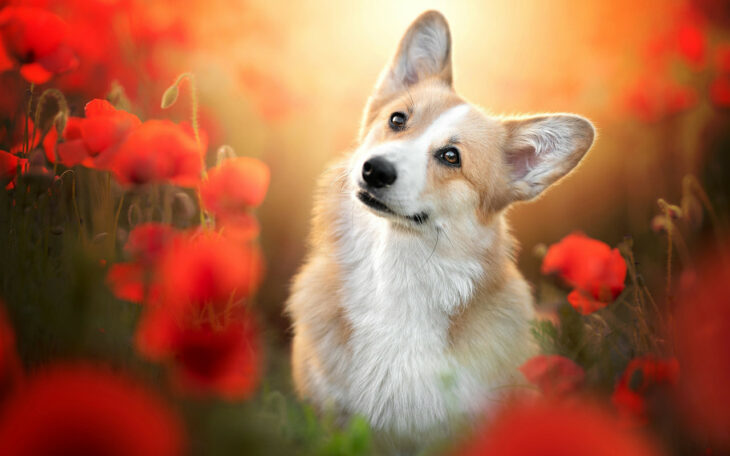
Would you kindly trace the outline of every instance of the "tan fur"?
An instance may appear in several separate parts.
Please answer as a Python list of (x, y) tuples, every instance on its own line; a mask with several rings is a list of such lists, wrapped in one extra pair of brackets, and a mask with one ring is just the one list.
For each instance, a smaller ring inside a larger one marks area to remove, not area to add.
[[(511, 395), (509, 388), (522, 384), (517, 368), (536, 351), (529, 330), (534, 313), (530, 288), (515, 265), (516, 244), (505, 221), (504, 208), (514, 201), (531, 199), (572, 169), (590, 147), (594, 134), (591, 124), (577, 115), (549, 115), (506, 120), (489, 116), (468, 104), (453, 91), (449, 50), (436, 49), (433, 58), (403, 63), (403, 58), (413, 54), (411, 40), (425, 32), (427, 44), (450, 45), (449, 29), (440, 13), (428, 12), (417, 19), (401, 41), (398, 53), (379, 81), (365, 111), (358, 149), (330, 168), (321, 179), (316, 196), (308, 259), (294, 280), (287, 310), (294, 322), (292, 365), (295, 384), (300, 395), (343, 421), (355, 412), (366, 415), (381, 446), (396, 454), (412, 453), (427, 443), (452, 432), (460, 419), (477, 416), (488, 408), (485, 402)], [(356, 198), (358, 172), (373, 149), (379, 154), (396, 152), (414, 167), (402, 169), (408, 177), (423, 176), (416, 184), (399, 188), (401, 201), (394, 195), (390, 204), (400, 204), (409, 197), (431, 211), (427, 223), (415, 223), (408, 213), (375, 214)], [(460, 167), (446, 166), (434, 157), (445, 147), (457, 147), (462, 161)], [(408, 113), (404, 131), (393, 131), (387, 123), (392, 112)], [(413, 78), (402, 86), (392, 79), (401, 71)], [(454, 385), (441, 387), (441, 374), (454, 376)], [(411, 318), (420, 332), (411, 336)], [(415, 198), (407, 191), (420, 188)]]

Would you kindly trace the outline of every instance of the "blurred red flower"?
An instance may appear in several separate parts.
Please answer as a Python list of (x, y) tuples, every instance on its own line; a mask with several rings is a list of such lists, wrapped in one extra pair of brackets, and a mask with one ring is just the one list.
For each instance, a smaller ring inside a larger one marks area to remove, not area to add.
[(16, 176), (19, 169), (23, 172), (27, 167), (27, 159), (22, 159), (11, 153), (0, 150), (0, 185), (8, 189), (13, 188)]
[(117, 263), (111, 266), (107, 272), (106, 281), (114, 295), (120, 299), (141, 304), (157, 295), (154, 291), (148, 288), (151, 280), (151, 271), (140, 264), (135, 262), (127, 262), (125, 263)]
[(179, 311), (187, 312), (190, 305), (200, 310), (211, 304), (218, 311), (227, 308), (232, 304), (251, 295), (258, 285), (262, 274), (262, 261), (257, 246), (238, 243), (213, 233), (201, 233), (172, 244), (161, 260), (156, 278), (159, 282), (161, 299), (169, 311)]
[(680, 396), (687, 414), (687, 422), (703, 437), (709, 435), (718, 444), (730, 451), (730, 366), (730, 290), (727, 285), (730, 281), (730, 268), (725, 260), (730, 252), (725, 250), (716, 252), (702, 260), (697, 272), (695, 284), (680, 295), (677, 302), (677, 310), (674, 321), (675, 346), (678, 359), (682, 366), (682, 380), (680, 384)]
[(576, 391), (582, 386), (585, 375), (584, 370), (573, 361), (565, 357), (557, 355), (539, 355), (531, 358), (519, 368), (528, 381), (538, 387), (543, 394), (550, 396), (562, 396)]
[(158, 223), (145, 223), (135, 227), (131, 232), (124, 248), (131, 258), (131, 262), (112, 264), (107, 274), (107, 281), (113, 293), (121, 299), (142, 304), (145, 300), (154, 300), (158, 295), (159, 286), (152, 280), (158, 262), (170, 244), (175, 240), (177, 233), (170, 225)]
[(124, 184), (143, 184), (157, 182), (169, 182), (182, 186), (195, 186), (199, 182), (201, 169), (201, 159), (202, 151), (200, 147), (181, 126), (167, 120), (148, 120), (131, 132), (121, 146), (112, 165), (113, 170), (119, 181)]
[(164, 306), (147, 311), (139, 326), (136, 337), (138, 350), (145, 356), (155, 361), (168, 362), (175, 382), (181, 390), (195, 394), (205, 394), (212, 393), (228, 399), (240, 399), (250, 396), (257, 384), (259, 375), (260, 351), (257, 332), (253, 322), (239, 307), (235, 311), (231, 310), (225, 315), (214, 315), (208, 312), (198, 313), (192, 308), (188, 309), (191, 313), (175, 317)]
[(137, 225), (130, 233), (124, 248), (131, 257), (145, 265), (151, 265), (156, 264), (165, 251), (165, 250), (178, 234), (174, 228), (167, 224), (150, 222)]
[(249, 394), (257, 384), (259, 349), (253, 322), (243, 307), (244, 301), (254, 290), (260, 278), (262, 266), (259, 251), (252, 245), (238, 243), (212, 232), (195, 232), (169, 245), (159, 262), (154, 280), (159, 289), (159, 297), (147, 310), (137, 330), (136, 340), (139, 351), (150, 359), (169, 362), (176, 382), (184, 390), (194, 392), (212, 392), (227, 398), (241, 398)]
[(207, 180), (203, 181), (200, 187), (201, 198), (206, 209), (217, 217), (217, 221), (227, 229), (243, 233), (242, 237), (250, 239), (258, 235), (258, 223), (249, 210), (259, 205), (264, 199), (270, 179), (270, 173), (268, 167), (262, 162), (256, 159), (248, 157), (239, 157), (226, 160), (220, 165), (209, 170)]
[(651, 388), (660, 385), (677, 385), (679, 378), (679, 364), (676, 359), (658, 360), (652, 357), (635, 358), (629, 363), (616, 385), (611, 399), (618, 411), (624, 423), (630, 426), (646, 424), (647, 415), (645, 396)]
[[(100, 99), (93, 99), (85, 105), (85, 118), (69, 118), (63, 133), (65, 141), (57, 145), (56, 150), (61, 163), (69, 167), (80, 164), (86, 167), (102, 169), (109, 169), (123, 141), (131, 131), (142, 122), (134, 115), (122, 110), (118, 110), (107, 101)], [(47, 158), (51, 161), (55, 161), (55, 156), (47, 151)]]
[(567, 236), (558, 243), (551, 246), (543, 260), (542, 269), (542, 274), (550, 274), (555, 273), (574, 289), (568, 296), (568, 300), (575, 309), (582, 314), (589, 314), (609, 304), (623, 291), (627, 267), (625, 261), (617, 249), (612, 249), (605, 243), (590, 238), (581, 233), (575, 233)]
[(609, 414), (594, 405), (571, 402), (556, 402), (544, 400), (533, 403), (519, 404), (506, 408), (465, 446), (456, 453), (462, 456), (529, 456), (540, 455), (583, 456), (587, 455), (602, 456), (655, 456), (659, 454), (650, 444), (639, 435), (628, 432), (620, 427), (616, 420)]
[(78, 65), (78, 60), (68, 44), (68, 31), (67, 24), (53, 13), (41, 8), (14, 6), (9, 6), (0, 10), (0, 46), (4, 46), (4, 63), (0, 68), (7, 67), (8, 60), (12, 59), (20, 65), (20, 73), (27, 81), (38, 84), (45, 83), (55, 74), (71, 70)]
[(33, 376), (26, 385), (9, 399), (0, 417), (0, 446), (5, 456), (78, 455), (99, 454), (121, 456), (172, 456), (182, 454), (184, 436), (180, 421), (164, 403), (155, 395), (124, 377), (99, 368), (86, 365), (60, 365), (42, 371)]
[[(12, 129), (4, 140), (10, 147), (9, 152), (14, 155), (21, 156), (26, 151), (31, 152), (41, 145), (46, 150), (52, 150), (56, 140), (56, 132), (53, 128), (46, 134), (41, 144), (41, 134), (40, 130), (35, 128), (34, 122), (30, 119), (29, 119), (15, 123)], [(27, 131), (26, 128), (26, 122), (27, 120)]]
[(705, 62), (705, 56), (707, 44), (706, 31), (702, 20), (699, 15), (691, 11), (685, 11), (680, 20), (676, 28), (677, 51), (682, 58), (695, 68), (701, 68)]

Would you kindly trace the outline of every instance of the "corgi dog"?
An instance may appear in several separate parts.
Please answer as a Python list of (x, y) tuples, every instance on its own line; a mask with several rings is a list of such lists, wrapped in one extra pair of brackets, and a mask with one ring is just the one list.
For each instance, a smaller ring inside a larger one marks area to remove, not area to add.
[(524, 384), (517, 368), (537, 351), (530, 331), (534, 316), (532, 291), (515, 264), (516, 245), (505, 218), (505, 210), (514, 202), (534, 199), (578, 164), (593, 143), (596, 130), (586, 118), (571, 114), (545, 114), (512, 118), (492, 117), (456, 94), (452, 84), (451, 39), (448, 24), (441, 14), (431, 10), (418, 17), (406, 31), (390, 64), (383, 71), (367, 103), (356, 149), (323, 174), (316, 199), (308, 259), (294, 279), (286, 310), (293, 321), (292, 368), (297, 393), (317, 408), (342, 420), (352, 416), (366, 417), (382, 453), (411, 454), (438, 439), (447, 437), (461, 422), (488, 414), (513, 386)]

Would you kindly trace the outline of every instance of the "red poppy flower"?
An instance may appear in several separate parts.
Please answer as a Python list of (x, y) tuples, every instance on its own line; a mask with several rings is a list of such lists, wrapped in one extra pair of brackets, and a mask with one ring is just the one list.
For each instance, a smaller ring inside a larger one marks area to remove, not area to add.
[(183, 186), (195, 186), (199, 181), (201, 169), (201, 147), (178, 125), (168, 120), (149, 120), (131, 132), (121, 146), (112, 167), (119, 181), (124, 184), (142, 184), (154, 182), (169, 182)]
[(190, 307), (191, 313), (175, 317), (164, 307), (150, 309), (141, 322), (136, 335), (137, 347), (142, 354), (152, 360), (167, 362), (173, 374), (174, 381), (181, 390), (195, 394), (213, 393), (228, 399), (241, 399), (250, 395), (257, 384), (259, 374), (260, 352), (257, 333), (253, 321), (240, 311), (229, 311), (226, 316), (204, 312), (200, 314)]
[(147, 292), (146, 285), (150, 280), (150, 271), (138, 263), (130, 262), (128, 263), (118, 263), (111, 266), (107, 273), (106, 280), (110, 288), (116, 297), (120, 299), (140, 304), (150, 297)]
[(51, 128), (43, 139), (43, 143), (41, 143), (41, 134), (40, 130), (35, 128), (34, 122), (29, 118), (27, 121), (27, 131), (26, 128), (26, 121), (16, 122), (12, 131), (7, 140), (12, 145), (10, 149), (10, 153), (16, 155), (21, 156), (26, 148), (28, 151), (32, 151), (41, 146), (45, 151), (52, 150), (55, 144), (57, 135), (55, 129)]
[(170, 225), (161, 223), (146, 223), (136, 226), (130, 233), (124, 248), (135, 260), (145, 264), (155, 264), (165, 251), (167, 247), (174, 239), (177, 234), (176, 230)]
[[(206, 130), (199, 126), (198, 131), (198, 135), (200, 142), (200, 147), (202, 155), (206, 155), (209, 145), (209, 138), (208, 134)], [(195, 136), (195, 132), (193, 128), (191, 123), (187, 121), (183, 121), (179, 124), (188, 135), (188, 136), (197, 141)]]
[(676, 359), (658, 360), (650, 357), (632, 359), (616, 385), (612, 397), (612, 401), (622, 417), (624, 424), (631, 426), (646, 424), (647, 416), (645, 397), (650, 389), (658, 385), (676, 385), (679, 377), (679, 364)]
[(158, 397), (125, 377), (89, 365), (60, 365), (40, 372), (30, 379), (26, 386), (12, 397), (7, 404), (0, 419), (0, 446), (5, 456), (36, 456), (53, 454), (64, 455), (82, 455), (101, 454), (119, 456), (171, 456), (183, 454), (183, 434), (180, 421)]
[(569, 301), (577, 311), (585, 315), (604, 307), (614, 300), (624, 290), (624, 282), (627, 270), (626, 264), (618, 249), (612, 249), (606, 244), (600, 241), (592, 239), (580, 233), (575, 233), (567, 236), (558, 243), (551, 246), (543, 260), (542, 269), (543, 274), (557, 273), (565, 282), (575, 288), (568, 296)]
[(264, 199), (270, 178), (269, 168), (262, 162), (256, 159), (247, 157), (239, 157), (232, 159), (226, 160), (220, 165), (209, 170), (208, 179), (201, 184), (200, 191), (204, 206), (211, 213), (217, 217), (219, 223), (227, 227), (225, 229), (248, 233), (245, 237), (252, 238), (258, 234), (258, 224), (250, 212), (251, 208), (259, 205)]
[(521, 404), (507, 408), (473, 438), (471, 442), (455, 454), (463, 456), (523, 456), (546, 455), (577, 456), (591, 455), (598, 456), (655, 456), (659, 453), (640, 436), (622, 429), (613, 417), (594, 405), (569, 402), (540, 401), (535, 403)]
[(158, 261), (170, 244), (176, 238), (177, 233), (171, 226), (159, 223), (146, 223), (137, 226), (132, 230), (125, 245), (125, 251), (131, 256), (132, 262), (114, 264), (107, 273), (107, 282), (113, 292), (118, 298), (132, 302), (141, 303), (147, 300), (156, 300), (159, 288), (157, 284), (152, 281)]
[(695, 283), (680, 295), (677, 302), (677, 312), (674, 319), (675, 346), (678, 359), (682, 366), (682, 380), (680, 384), (680, 396), (688, 417), (687, 422), (703, 437), (709, 436), (726, 450), (730, 450), (730, 370), (730, 292), (728, 285), (730, 281), (730, 268), (724, 260), (730, 252), (717, 252), (701, 261), (701, 266), (697, 271)]
[(557, 355), (539, 355), (533, 357), (520, 367), (520, 370), (528, 381), (537, 386), (543, 394), (550, 396), (560, 396), (568, 394), (577, 390), (582, 386), (585, 374), (584, 370), (570, 359)]
[[(57, 153), (61, 163), (69, 167), (79, 164), (88, 167), (108, 170), (121, 144), (131, 130), (140, 125), (140, 120), (134, 115), (125, 111), (114, 108), (107, 100), (95, 99), (87, 103), (85, 107), (85, 118), (69, 118), (63, 134), (65, 141), (57, 145)], [(53, 162), (54, 157), (47, 157)]]
[(30, 82), (41, 84), (46, 82), (55, 74), (71, 70), (77, 66), (78, 62), (67, 41), (67, 24), (57, 16), (41, 8), (27, 7), (6, 7), (0, 11), (0, 45), (4, 45), (4, 51), (6, 55), (16, 61), (20, 66), (20, 72), (23, 77)]
[(13, 188), (18, 169), (22, 172), (27, 168), (27, 160), (19, 158), (16, 155), (0, 150), (0, 186), (3, 186), (7, 188)]
[(224, 237), (205, 233), (192, 238), (181, 240), (170, 247), (161, 260), (156, 278), (160, 287), (160, 298), (171, 311), (178, 309), (185, 311), (190, 304), (200, 310), (210, 303), (218, 309), (222, 309), (250, 295), (257, 287), (261, 277), (262, 261), (258, 250), (254, 245), (236, 243)]
[(701, 67), (705, 60), (706, 39), (704, 27), (700, 23), (695, 17), (691, 17), (685, 19), (678, 27), (676, 34), (677, 40), (677, 49), (680, 55), (689, 63), (695, 67)]

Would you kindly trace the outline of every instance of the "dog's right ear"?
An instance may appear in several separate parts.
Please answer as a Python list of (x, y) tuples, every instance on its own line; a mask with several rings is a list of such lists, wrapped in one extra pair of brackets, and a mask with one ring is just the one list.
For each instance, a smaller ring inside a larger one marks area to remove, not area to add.
[(411, 24), (401, 40), (396, 53), (389, 65), (382, 72), (374, 91), (369, 100), (365, 111), (364, 125), (369, 124), (381, 104), (395, 94), (425, 79), (436, 79), (451, 87), (452, 82), (451, 39), (448, 23), (442, 14), (432, 10), (423, 13)]

